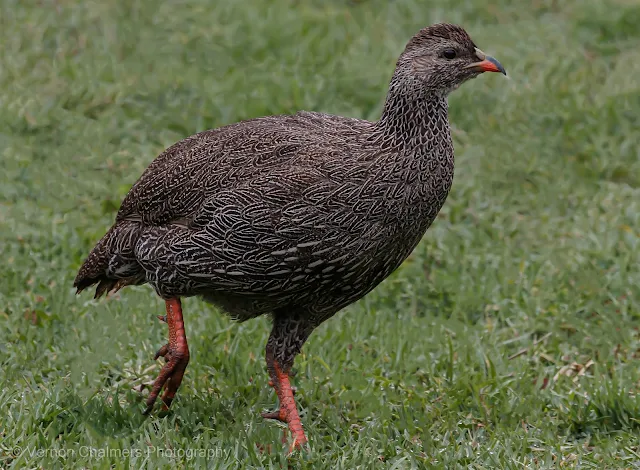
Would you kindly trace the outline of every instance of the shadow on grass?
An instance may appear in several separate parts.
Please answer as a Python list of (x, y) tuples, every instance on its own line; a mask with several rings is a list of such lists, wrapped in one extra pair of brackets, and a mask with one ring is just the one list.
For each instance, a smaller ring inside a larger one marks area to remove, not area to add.
[(640, 429), (640, 397), (630, 394), (628, 390), (621, 389), (615, 390), (606, 384), (602, 389), (597, 390), (587, 402), (577, 397), (566, 411), (566, 416), (562, 421), (568, 434), (576, 438), (582, 438), (586, 435), (615, 432), (619, 431), (636, 432)]
[[(171, 427), (187, 438), (196, 438), (203, 426), (207, 428), (228, 428), (236, 422), (235, 416), (228, 403), (213, 399), (207, 400), (191, 395), (184, 399), (178, 398), (170, 411), (162, 411), (160, 399), (157, 401), (153, 411), (147, 416), (142, 413), (147, 394), (142, 394), (132, 390), (124, 392), (118, 391), (111, 394), (96, 394), (84, 402), (81, 397), (70, 391), (57, 403), (56, 410), (41, 418), (40, 427), (52, 440), (64, 435), (68, 436), (87, 433), (98, 439), (136, 438), (150, 422), (157, 433), (161, 427)], [(247, 411), (251, 408), (246, 406)]]

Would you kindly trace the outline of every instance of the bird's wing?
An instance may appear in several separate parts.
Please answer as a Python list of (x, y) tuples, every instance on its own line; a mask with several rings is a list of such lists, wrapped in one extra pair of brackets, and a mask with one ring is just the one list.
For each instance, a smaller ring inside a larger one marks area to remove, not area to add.
[(349, 127), (345, 133), (344, 123), (306, 113), (278, 121), (253, 122), (251, 128), (234, 127), (194, 136), (159, 157), (134, 187), (123, 204), (119, 217), (123, 220), (138, 216), (146, 228), (137, 244), (136, 258), (156, 284), (198, 287), (204, 286), (229, 292), (265, 294), (271, 290), (277, 294), (302, 288), (311, 281), (328, 283), (335, 276), (345, 277), (345, 270), (356, 270), (371, 259), (366, 256), (385, 235), (384, 219), (386, 212), (383, 198), (367, 190), (368, 176), (366, 165), (348, 164), (354, 157), (343, 140), (347, 132), (358, 133), (357, 126), (365, 126), (364, 121), (346, 120)]
[(299, 168), (294, 165), (276, 170), (228, 190), (221, 190), (207, 199), (186, 225), (169, 225), (145, 230), (137, 247), (136, 258), (149, 274), (149, 279), (159, 284), (174, 285), (192, 291), (205, 287), (230, 293), (263, 295), (271, 293), (280, 296), (284, 293), (307, 289), (310, 284), (321, 286), (332, 281), (336, 275), (345, 280), (365, 268), (364, 264), (375, 261), (373, 254), (379, 249), (380, 241), (388, 238), (390, 226), (383, 223), (386, 212), (382, 201), (362, 205), (368, 216), (356, 212), (362, 185), (357, 179), (339, 182), (328, 179), (311, 168)]

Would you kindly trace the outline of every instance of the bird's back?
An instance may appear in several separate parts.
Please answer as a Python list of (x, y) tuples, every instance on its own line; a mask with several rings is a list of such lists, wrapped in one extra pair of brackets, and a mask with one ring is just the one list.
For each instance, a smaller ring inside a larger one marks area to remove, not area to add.
[(275, 173), (283, 167), (320, 167), (323, 161), (347, 156), (354, 139), (372, 124), (368, 121), (310, 112), (301, 112), (294, 115), (282, 115), (257, 118), (198, 133), (171, 146), (152, 162), (126, 196), (117, 215), (117, 221), (140, 217), (145, 224), (158, 225), (194, 216), (209, 196), (219, 191), (233, 188), (266, 174)]

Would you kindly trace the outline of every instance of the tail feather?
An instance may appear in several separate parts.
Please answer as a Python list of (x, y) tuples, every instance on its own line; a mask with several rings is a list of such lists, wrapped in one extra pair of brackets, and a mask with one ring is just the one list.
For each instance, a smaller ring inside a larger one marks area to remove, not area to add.
[(72, 285), (77, 288), (76, 295), (89, 287), (97, 284), (94, 297), (96, 299), (106, 294), (115, 292), (127, 285), (140, 284), (145, 282), (144, 271), (137, 263), (133, 254), (133, 246), (135, 242), (135, 233), (138, 227), (126, 223), (114, 225), (94, 247), (82, 265)]
[[(110, 229), (94, 247), (82, 265), (74, 281), (74, 285), (77, 289), (77, 294), (85, 289), (97, 283), (108, 282), (107, 273), (109, 262), (109, 247), (112, 237), (112, 229)], [(99, 297), (98, 292), (102, 295), (105, 287), (96, 289), (96, 297)]]

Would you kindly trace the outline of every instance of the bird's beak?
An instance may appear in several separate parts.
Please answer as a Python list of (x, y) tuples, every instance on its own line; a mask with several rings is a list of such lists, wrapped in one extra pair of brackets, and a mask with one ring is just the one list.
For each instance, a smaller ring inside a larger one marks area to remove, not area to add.
[(475, 71), (482, 72), (499, 72), (507, 76), (506, 72), (504, 68), (499, 61), (492, 57), (485, 54), (480, 50), (476, 48), (475, 51), (479, 61), (468, 65), (463, 68), (467, 69), (471, 69)]

